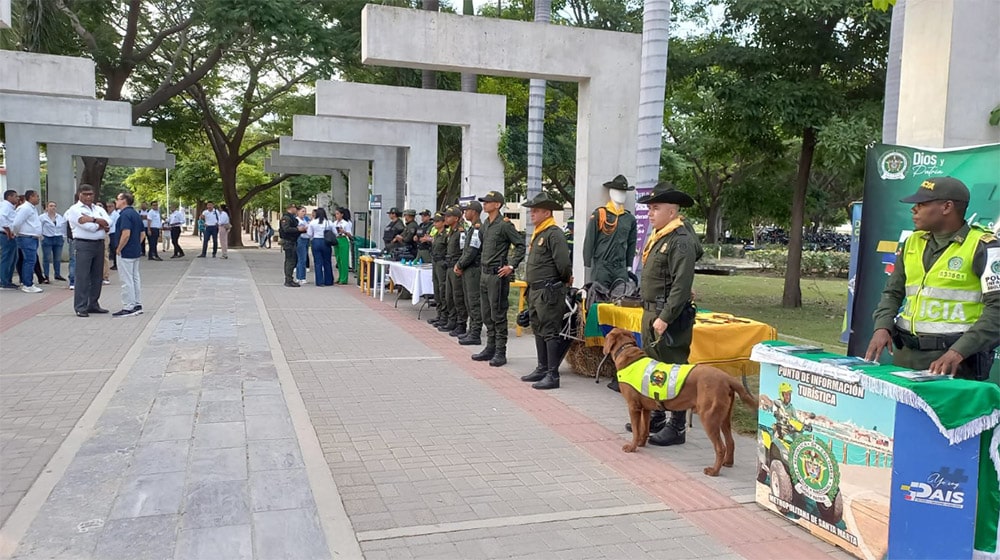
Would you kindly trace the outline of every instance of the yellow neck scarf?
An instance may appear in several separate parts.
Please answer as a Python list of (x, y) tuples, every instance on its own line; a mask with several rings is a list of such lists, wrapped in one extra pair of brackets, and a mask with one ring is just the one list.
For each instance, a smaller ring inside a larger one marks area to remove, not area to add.
[(552, 216), (546, 218), (543, 222), (534, 228), (534, 231), (532, 236), (531, 243), (533, 245), (536, 237), (543, 231), (547, 229), (556, 225), (554, 220)]
[(682, 217), (679, 216), (673, 220), (661, 229), (654, 231), (652, 236), (647, 239), (642, 255), (642, 262), (644, 265), (652, 248), (658, 240), (677, 229), (683, 225)]
[(614, 200), (609, 200), (605, 207), (607, 211), (617, 216), (624, 214), (626, 210), (624, 205), (619, 206)]

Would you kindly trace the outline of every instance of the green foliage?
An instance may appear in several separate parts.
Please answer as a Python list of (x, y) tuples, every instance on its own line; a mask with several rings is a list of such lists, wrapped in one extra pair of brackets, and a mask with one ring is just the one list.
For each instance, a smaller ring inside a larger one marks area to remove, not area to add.
[[(803, 251), (801, 272), (808, 275), (846, 277), (849, 269), (850, 254), (846, 252), (822, 251)], [(767, 249), (748, 252), (748, 258), (759, 265), (762, 271), (772, 271), (782, 274), (787, 270), (788, 249)]]
[(155, 200), (165, 205), (166, 200), (166, 170), (147, 168), (139, 168), (126, 179), (125, 183), (129, 191), (133, 193), (137, 202), (151, 202)]
[(710, 259), (723, 258), (744, 258), (746, 253), (742, 245), (714, 243), (701, 244), (704, 251), (705, 257)]

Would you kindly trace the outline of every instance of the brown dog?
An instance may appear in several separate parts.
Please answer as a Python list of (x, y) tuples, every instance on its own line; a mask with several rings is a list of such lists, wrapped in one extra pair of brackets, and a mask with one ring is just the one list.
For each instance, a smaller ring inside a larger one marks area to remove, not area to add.
[[(677, 395), (671, 399), (658, 401), (642, 394), (631, 385), (620, 379), (621, 393), (627, 403), (633, 431), (633, 440), (621, 448), (627, 453), (635, 452), (638, 447), (645, 447), (649, 433), (649, 423), (650, 411), (663, 407), (668, 410), (686, 410), (691, 409), (699, 415), (705, 430), (714, 447), (716, 458), (713, 466), (705, 468), (703, 472), (709, 476), (718, 476), (722, 466), (732, 467), (734, 460), (734, 442), (731, 425), (731, 415), (735, 400), (734, 395), (739, 394), (741, 400), (754, 411), (758, 408), (758, 401), (737, 380), (717, 368), (706, 365), (695, 365)], [(646, 355), (636, 344), (633, 333), (616, 327), (605, 338), (603, 353), (611, 356), (617, 369), (621, 371)], [(661, 387), (664, 381), (662, 371), (654, 372), (661, 377), (652, 382)]]

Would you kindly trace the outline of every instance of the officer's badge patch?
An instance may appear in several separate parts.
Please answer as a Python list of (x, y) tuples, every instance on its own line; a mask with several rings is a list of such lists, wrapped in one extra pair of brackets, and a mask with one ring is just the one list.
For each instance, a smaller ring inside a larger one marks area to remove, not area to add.
[(1000, 292), (1000, 248), (992, 247), (987, 249), (987, 262), (984, 273), (981, 279), (981, 289), (984, 294)]
[(951, 270), (956, 271), (961, 269), (963, 263), (963, 259), (959, 257), (952, 257), (948, 262), (948, 268)]
[(668, 246), (665, 242), (660, 248), (659, 253), (664, 254), (665, 254), (668, 248)]
[(540, 247), (544, 245), (545, 238), (540, 238), (537, 245)]
[(666, 379), (666, 375), (664, 371), (656, 370), (650, 373), (650, 384), (657, 387), (661, 387), (664, 386)]

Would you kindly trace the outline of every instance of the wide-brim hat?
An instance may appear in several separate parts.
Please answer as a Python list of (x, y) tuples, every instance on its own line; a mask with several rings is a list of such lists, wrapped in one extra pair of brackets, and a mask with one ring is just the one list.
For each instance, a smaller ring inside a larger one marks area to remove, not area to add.
[(938, 200), (947, 200), (965, 202), (970, 201), (970, 193), (966, 185), (961, 181), (952, 177), (946, 176), (940, 177), (930, 178), (922, 182), (915, 193), (908, 197), (901, 199), (900, 202), (907, 203), (920, 203)]
[(676, 189), (673, 184), (665, 181), (657, 184), (650, 193), (638, 198), (637, 202), (642, 204), (661, 203), (675, 204), (681, 207), (690, 207), (694, 205), (694, 200), (688, 194)]
[(497, 191), (490, 191), (482, 197), (478, 198), (478, 202), (498, 202), (502, 204), (505, 203), (504, 195)]
[(541, 192), (530, 200), (521, 205), (528, 208), (537, 208), (551, 210), (562, 210), (564, 205), (550, 198), (546, 192)]
[(610, 181), (604, 183), (603, 186), (606, 188), (625, 191), (631, 191), (635, 189), (635, 186), (629, 185), (627, 180), (624, 176), (619, 174), (615, 178)]

